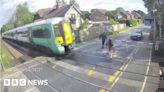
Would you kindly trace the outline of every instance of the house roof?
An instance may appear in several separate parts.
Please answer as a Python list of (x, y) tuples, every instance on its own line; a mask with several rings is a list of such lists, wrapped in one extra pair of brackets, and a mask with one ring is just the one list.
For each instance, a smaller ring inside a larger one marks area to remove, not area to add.
[(125, 11), (122, 11), (119, 13), (124, 15), (129, 16), (129, 13)]
[(133, 10), (132, 14), (138, 17), (140, 17), (142, 16), (138, 13), (134, 11)]
[(58, 9), (53, 9), (44, 17), (46, 18), (59, 17), (64, 17), (65, 13), (70, 9), (72, 5), (67, 5), (65, 6), (64, 6)]
[(90, 18), (92, 15), (93, 17), (95, 13), (98, 12), (104, 15), (106, 15), (107, 10), (103, 9), (92, 9), (91, 12)]
[(92, 9), (93, 12), (98, 11), (102, 13), (102, 14), (106, 14), (107, 10), (103, 9)]
[(58, 9), (54, 8), (42, 9), (38, 10), (38, 12), (36, 12), (40, 15), (39, 16), (44, 18), (45, 19), (55, 17), (64, 17), (68, 10), (73, 7), (80, 15), (81, 13), (81, 11), (73, 4), (68, 4), (70, 5), (66, 5), (59, 8)]
[(41, 17), (43, 17), (47, 14), (53, 9), (51, 8), (47, 8), (45, 9), (39, 9), (37, 12), (37, 14)]

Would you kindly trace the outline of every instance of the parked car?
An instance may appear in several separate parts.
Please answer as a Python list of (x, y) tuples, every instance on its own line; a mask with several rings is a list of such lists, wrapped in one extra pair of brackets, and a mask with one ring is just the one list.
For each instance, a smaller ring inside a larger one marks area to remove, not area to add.
[(135, 30), (130, 34), (130, 38), (133, 40), (142, 40), (143, 38), (143, 33), (141, 29), (137, 29)]

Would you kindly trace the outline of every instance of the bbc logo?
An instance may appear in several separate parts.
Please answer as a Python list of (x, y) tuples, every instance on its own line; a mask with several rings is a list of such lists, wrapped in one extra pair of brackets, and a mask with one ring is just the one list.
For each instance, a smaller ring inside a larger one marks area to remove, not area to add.
[(26, 79), (4, 79), (3, 83), (5, 87), (6, 86), (26, 86)]

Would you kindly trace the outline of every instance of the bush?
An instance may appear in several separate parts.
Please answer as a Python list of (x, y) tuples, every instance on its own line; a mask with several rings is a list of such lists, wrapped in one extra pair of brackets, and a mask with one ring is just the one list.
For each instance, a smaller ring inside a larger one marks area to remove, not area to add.
[(122, 24), (123, 23), (127, 25), (128, 26), (130, 26), (130, 21), (128, 20), (122, 19), (117, 21)]
[(137, 25), (142, 23), (143, 21), (140, 19), (135, 19), (129, 20), (125, 20), (121, 19), (123, 20), (119, 20), (119, 23), (124, 23), (128, 26), (137, 26)]
[(142, 19), (138, 19), (138, 23), (140, 24), (144, 22), (143, 21)]
[(117, 25), (118, 23), (112, 19), (109, 20), (109, 25)]
[(133, 26), (131, 27), (136, 26), (139, 24), (137, 19), (131, 19), (133, 20), (129, 20), (130, 24), (130, 26)]
[(87, 28), (88, 24), (88, 20), (85, 20), (83, 24), (77, 29), (80, 30)]

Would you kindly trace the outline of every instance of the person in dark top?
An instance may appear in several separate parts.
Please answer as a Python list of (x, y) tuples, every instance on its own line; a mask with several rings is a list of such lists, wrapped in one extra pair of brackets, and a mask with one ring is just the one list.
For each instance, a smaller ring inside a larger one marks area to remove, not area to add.
[(109, 56), (111, 58), (113, 58), (113, 54), (115, 53), (115, 50), (112, 40), (109, 38), (106, 44), (107, 48), (108, 46)]
[(106, 42), (107, 37), (104, 31), (99, 37), (102, 41), (102, 48), (104, 48), (105, 40)]

